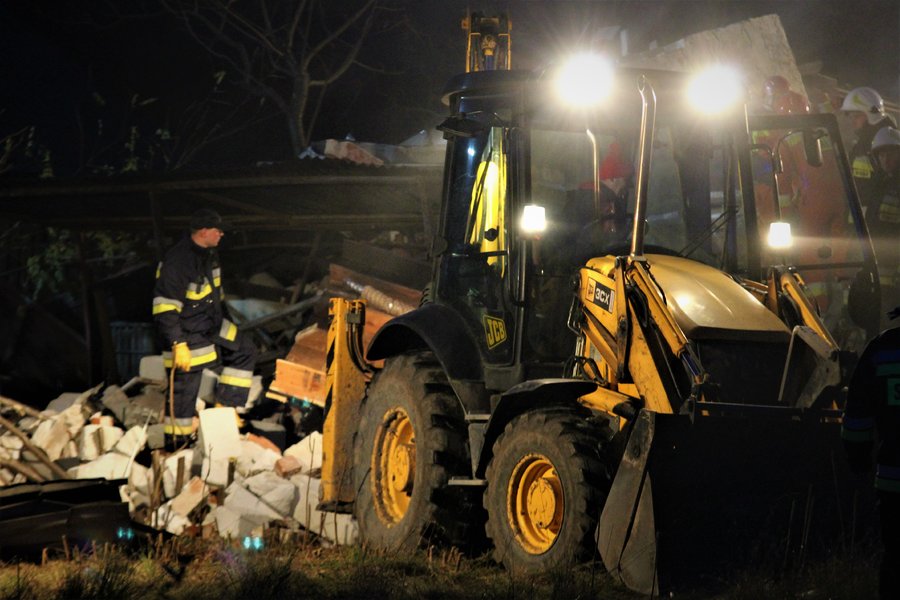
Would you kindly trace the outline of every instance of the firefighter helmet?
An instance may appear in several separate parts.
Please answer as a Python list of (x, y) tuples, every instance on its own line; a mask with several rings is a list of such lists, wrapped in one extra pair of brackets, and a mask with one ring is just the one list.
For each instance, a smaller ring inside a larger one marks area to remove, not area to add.
[(877, 91), (868, 87), (859, 87), (851, 90), (844, 99), (841, 110), (851, 112), (861, 112), (866, 114), (869, 124), (875, 125), (885, 117), (883, 99)]
[(872, 142), (871, 150), (874, 152), (881, 149), (887, 149), (891, 147), (900, 148), (900, 130), (890, 127), (882, 127), (875, 135)]

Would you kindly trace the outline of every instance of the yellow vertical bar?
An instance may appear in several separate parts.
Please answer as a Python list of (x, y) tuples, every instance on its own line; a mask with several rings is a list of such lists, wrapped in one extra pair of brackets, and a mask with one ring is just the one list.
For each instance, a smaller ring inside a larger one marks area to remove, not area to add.
[(322, 495), (319, 509), (344, 512), (356, 498), (351, 479), (353, 437), (357, 427), (359, 410), (365, 391), (367, 376), (354, 365), (349, 344), (350, 320), (354, 320), (358, 327), (364, 327), (365, 301), (332, 298), (329, 307), (330, 323), (327, 341), (325, 415), (323, 430)]

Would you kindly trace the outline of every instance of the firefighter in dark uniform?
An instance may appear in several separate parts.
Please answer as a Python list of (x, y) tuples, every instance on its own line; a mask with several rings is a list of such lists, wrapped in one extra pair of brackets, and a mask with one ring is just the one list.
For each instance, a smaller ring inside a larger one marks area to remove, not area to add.
[[(875, 484), (878, 499), (882, 541), (884, 550), (879, 577), (880, 598), (900, 599), (900, 327), (893, 327), (884, 331), (869, 343), (862, 354), (849, 383), (847, 400), (842, 423), (842, 437), (851, 467), (855, 472), (864, 473), (871, 469), (873, 452), (877, 444)], [(900, 306), (889, 313), (892, 320), (900, 316)]]
[(257, 352), (249, 337), (241, 334), (235, 324), (228, 320), (221, 280), (221, 272), (216, 248), (224, 233), (224, 224), (219, 214), (209, 209), (201, 209), (191, 216), (190, 233), (168, 251), (158, 269), (153, 298), (153, 315), (165, 348), (172, 350), (164, 352), (164, 362), (167, 368), (174, 368), (174, 415), (166, 416), (165, 431), (171, 440), (178, 436), (190, 435), (194, 429), (195, 406), (203, 369), (222, 367), (215, 394), (215, 404), (240, 408), (247, 403)]
[(850, 91), (845, 98), (840, 109), (849, 119), (856, 136), (854, 144), (849, 153), (854, 180), (864, 211), (868, 211), (874, 202), (878, 201), (879, 174), (872, 162), (870, 151), (873, 139), (879, 130), (885, 127), (897, 127), (892, 118), (885, 112), (883, 99), (877, 91), (868, 87), (859, 87)]

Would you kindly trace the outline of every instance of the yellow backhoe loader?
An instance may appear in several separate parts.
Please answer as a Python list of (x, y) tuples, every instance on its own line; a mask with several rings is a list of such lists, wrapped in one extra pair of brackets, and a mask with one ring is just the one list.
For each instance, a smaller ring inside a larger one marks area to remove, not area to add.
[[(729, 78), (622, 68), (584, 59), (573, 73), (561, 68), (538, 73), (503, 70), (470, 72), (452, 79), (444, 93), (451, 113), (440, 127), (448, 141), (441, 221), (434, 247), (433, 281), (419, 308), (382, 326), (363, 357), (361, 342), (364, 304), (335, 299), (332, 306), (321, 508), (356, 514), (363, 544), (394, 552), (439, 542), (469, 547), (490, 540), (496, 559), (517, 574), (561, 569), (599, 553), (608, 569), (634, 590), (654, 594), (691, 585), (729, 563), (802, 559), (822, 545), (859, 536), (859, 503), (849, 490), (839, 445), (839, 410), (853, 354), (878, 316), (878, 270), (833, 115), (748, 116), (739, 96), (725, 94)], [(795, 176), (793, 198), (836, 214), (826, 230), (797, 217), (796, 207), (777, 201), (792, 169), (833, 182), (827, 197)], [(366, 360), (385, 359), (384, 368), (373, 373)], [(565, 83), (587, 86), (578, 96)]]

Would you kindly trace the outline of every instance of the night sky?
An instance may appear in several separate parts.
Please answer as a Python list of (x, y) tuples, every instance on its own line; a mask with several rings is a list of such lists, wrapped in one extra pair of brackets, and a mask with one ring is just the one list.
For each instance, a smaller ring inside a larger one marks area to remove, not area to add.
[[(464, 68), (465, 38), (459, 24), (468, 6), (484, 12), (506, 8), (512, 16), (514, 66), (531, 68), (590, 41), (598, 28), (617, 24), (628, 27), (633, 51), (645, 48), (652, 42), (663, 45), (695, 32), (770, 13), (778, 13), (799, 63), (821, 60), (824, 74), (836, 76), (842, 85), (871, 85), (895, 102), (900, 95), (900, 4), (897, 0), (753, 1), (543, 1), (477, 2), (444, 0), (392, 0), (394, 26), (372, 36), (360, 56), (370, 68), (355, 67), (331, 89), (313, 139), (353, 135), (356, 139), (397, 143), (421, 129), (431, 129), (443, 112), (438, 96), (446, 79)], [(85, 0), (73, 3), (0, 0), (0, 137), (32, 124), (62, 163), (75, 162), (81, 141), (101, 117), (107, 127), (122, 127), (138, 122), (146, 132), (164, 124), (175, 128), (183, 107), (209, 91), (212, 75), (219, 67), (167, 17), (111, 22), (98, 18), (93, 10), (103, 2)], [(263, 160), (281, 160), (290, 155), (282, 119), (263, 110), (260, 122), (228, 144), (228, 152), (209, 153), (204, 160), (209, 164)], [(156, 100), (136, 109), (131, 107), (131, 98)]]

